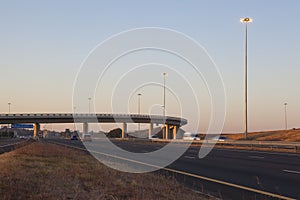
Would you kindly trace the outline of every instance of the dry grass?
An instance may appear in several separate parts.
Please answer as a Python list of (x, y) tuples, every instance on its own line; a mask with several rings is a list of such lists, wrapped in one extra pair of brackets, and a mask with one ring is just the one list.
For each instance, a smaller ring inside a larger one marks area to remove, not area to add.
[(133, 174), (120, 172), (109, 168), (101, 164), (88, 154), (84, 152), (70, 149), (51, 144), (36, 142), (11, 152), (0, 155), (0, 195), (1, 199), (110, 199), (114, 200), (119, 199), (206, 199), (206, 197), (181, 186), (172, 177), (170, 178), (153, 174)]
[[(298, 129), (294, 129), (296, 130), (283, 130), (269, 131), (257, 132), (249, 133), (249, 138), (250, 140), (267, 141), (277, 141), (296, 142), (300, 142), (300, 130)], [(244, 134), (242, 133), (240, 134), (224, 134), (230, 139), (236, 140), (240, 140), (244, 139)]]

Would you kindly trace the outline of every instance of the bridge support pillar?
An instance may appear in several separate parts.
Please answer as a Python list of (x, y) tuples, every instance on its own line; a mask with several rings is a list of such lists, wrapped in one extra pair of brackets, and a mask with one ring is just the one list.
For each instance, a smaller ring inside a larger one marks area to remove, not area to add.
[(83, 125), (83, 134), (82, 138), (84, 138), (84, 136), (86, 133), (87, 135), (89, 131), (88, 126), (88, 122), (84, 122)]
[(169, 139), (169, 124), (165, 124), (165, 131), (164, 129), (165, 135), (165, 139)]
[(173, 134), (173, 139), (174, 141), (177, 137), (178, 126), (174, 125), (173, 128), (173, 132), (172, 130)]
[(34, 126), (34, 138), (36, 138), (40, 131), (40, 124), (39, 123), (35, 123)]
[(123, 140), (125, 137), (126, 132), (127, 134), (127, 123), (123, 122), (122, 131), (122, 136), (121, 136)]
[(150, 139), (153, 133), (153, 123), (150, 123), (149, 126), (148, 138)]

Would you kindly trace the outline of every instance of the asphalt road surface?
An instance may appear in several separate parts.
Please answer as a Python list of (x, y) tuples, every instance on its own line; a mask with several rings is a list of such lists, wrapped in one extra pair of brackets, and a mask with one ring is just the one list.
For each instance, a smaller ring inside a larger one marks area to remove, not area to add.
[[(173, 176), (180, 182), (187, 186), (199, 191), (224, 199), (275, 199), (279, 198), (288, 199), (300, 199), (300, 154), (282, 153), (252, 151), (232, 149), (214, 149), (203, 159), (198, 158), (199, 147), (195, 147), (191, 146), (179, 159), (164, 169), (155, 172)], [(154, 151), (164, 146), (164, 144), (126, 141), (114, 141), (115, 144), (124, 149), (129, 151), (142, 153)], [(75, 146), (79, 148), (84, 148), (80, 141), (60, 140), (52, 140), (52, 142)]]
[(28, 140), (16, 138), (1, 138), (0, 141), (0, 154), (6, 152), (10, 151), (15, 149), (16, 145), (19, 144), (27, 142)]

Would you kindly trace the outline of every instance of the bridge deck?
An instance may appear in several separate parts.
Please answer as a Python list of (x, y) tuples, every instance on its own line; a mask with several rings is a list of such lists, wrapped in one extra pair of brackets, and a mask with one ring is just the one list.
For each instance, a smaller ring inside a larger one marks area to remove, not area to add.
[(17, 123), (75, 123), (73, 122), (80, 123), (86, 122), (91, 123), (120, 123), (124, 122), (129, 123), (149, 123), (166, 124), (180, 126), (187, 124), (187, 120), (183, 118), (167, 116), (166, 117), (157, 115), (149, 115), (127, 114), (94, 114), (80, 113), (78, 114), (64, 113), (19, 113), (17, 114), (0, 114), (0, 124)]

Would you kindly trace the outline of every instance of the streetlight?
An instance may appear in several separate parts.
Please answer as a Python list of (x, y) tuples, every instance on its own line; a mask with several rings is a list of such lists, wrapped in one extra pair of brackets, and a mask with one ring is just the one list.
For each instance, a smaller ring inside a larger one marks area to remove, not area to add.
[[(140, 116), (141, 106), (141, 95), (143, 94), (139, 93), (138, 94), (138, 113)], [(138, 125), (138, 129), (140, 132), (140, 122)]]
[(10, 107), (11, 109), (11, 102), (8, 102), (8, 110), (9, 112), (8, 112), (10, 115), (10, 109), (11, 111)]
[(244, 18), (240, 19), (241, 22), (245, 24), (245, 46), (244, 69), (245, 67), (244, 76), (245, 81), (244, 84), (244, 102), (245, 100), (244, 109), (244, 123), (245, 135), (245, 139), (248, 139), (248, 109), (247, 105), (248, 101), (248, 95), (247, 76), (248, 58), (247, 60), (248, 48), (248, 23), (252, 22), (252, 19), (247, 17), (248, 18)]
[(90, 103), (92, 98), (90, 97), (88, 98), (89, 102), (89, 115), (90, 113)]
[(166, 104), (166, 79), (167, 73), (165, 72), (162, 74), (164, 79), (163, 88), (163, 115), (165, 118)]
[(288, 103), (284, 103), (285, 109), (284, 117), (285, 123), (285, 130), (287, 130), (287, 107)]
[[(10, 114), (11, 106), (11, 102), (8, 102), (8, 114)], [(8, 123), (7, 127), (9, 128), (10, 127)], [(9, 133), (8, 132), (8, 134), (9, 134)]]
[[(165, 121), (166, 107), (166, 79), (167, 73), (165, 72), (161, 75), (163, 75), (164, 82), (163, 83), (163, 115)], [(167, 133), (168, 134), (166, 130), (165, 129), (165, 125), (163, 128), (163, 135), (165, 135), (167, 139)]]

